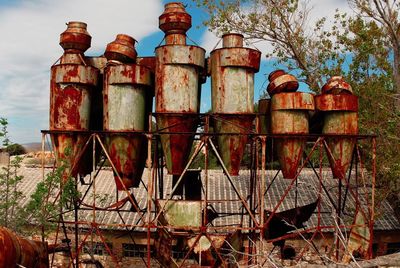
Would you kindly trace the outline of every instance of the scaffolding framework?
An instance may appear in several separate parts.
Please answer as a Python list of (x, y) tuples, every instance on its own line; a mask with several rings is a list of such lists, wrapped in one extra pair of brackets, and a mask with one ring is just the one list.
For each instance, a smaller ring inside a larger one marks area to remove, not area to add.
[[(166, 264), (150, 254), (154, 236), (174, 237), (177, 229), (180, 233), (190, 231), (193, 240), (183, 259), (171, 261), (179, 267), (184, 267), (189, 257), (203, 237), (208, 240), (216, 255), (216, 261), (223, 267), (229, 266), (229, 260), (220, 245), (216, 245), (213, 235), (217, 233), (233, 234), (237, 232), (246, 239), (247, 248), (243, 255), (249, 264), (265, 264), (268, 259), (263, 241), (270, 242), (299, 237), (307, 241), (303, 250), (296, 256), (296, 260), (300, 260), (306, 251), (311, 248), (316, 254), (320, 253), (313, 242), (316, 237), (326, 239), (324, 233), (329, 230), (339, 236), (338, 230), (348, 234), (352, 228), (359, 227), (368, 228), (370, 236), (366, 238), (369, 246), (368, 257), (372, 257), (374, 215), (376, 162), (376, 137), (371, 135), (322, 135), (318, 134), (300, 135), (281, 135), (261, 134), (251, 131), (244, 133), (228, 133), (218, 134), (210, 132), (210, 122), (215, 119), (212, 114), (199, 114), (201, 130), (194, 133), (175, 133), (151, 128), (154, 114), (149, 116), (150, 128), (149, 132), (118, 132), (119, 135), (144, 135), (147, 139), (147, 180), (142, 179), (141, 183), (147, 194), (145, 207), (141, 207), (130, 189), (112, 193), (116, 201), (113, 206), (101, 207), (96, 204), (96, 178), (107, 159), (122, 185), (122, 180), (110, 158), (105, 145), (105, 137), (116, 132), (102, 131), (42, 131), (42, 150), (44, 150), (46, 136), (59, 133), (80, 134), (89, 134), (85, 145), (72, 164), (72, 169), (79, 164), (84, 151), (91, 150), (93, 159), (91, 178), (81, 199), (75, 201), (72, 209), (60, 211), (56, 234), (55, 243), (63, 237), (64, 241), (71, 241), (67, 229), (68, 225), (73, 228), (74, 246), (68, 243), (69, 267), (79, 267), (81, 253), (85, 242), (89, 239), (93, 242), (92, 236), (98, 236), (114, 263), (115, 267), (120, 267), (120, 261), (108, 245), (102, 232), (103, 228), (123, 228), (134, 243), (133, 230), (140, 230), (147, 233), (147, 254), (143, 261), (144, 266), (150, 267), (152, 261), (158, 261), (161, 266)], [(264, 236), (266, 227), (281, 208), (290, 191), (297, 188), (298, 177), (307, 165), (311, 168), (318, 184), (316, 195), (319, 201), (315, 212), (317, 219), (317, 226), (294, 231), (280, 237), (266, 240)], [(184, 178), (185, 173), (201, 152), (204, 156), (204, 169), (201, 176), (202, 199), (194, 201), (200, 205), (201, 223), (198, 227), (167, 225), (162, 219), (170, 200), (174, 200), (174, 193)], [(266, 214), (266, 198), (272, 185), (278, 178), (278, 172), (271, 178), (266, 157), (273, 158), (274, 152), (274, 140), (280, 138), (303, 138), (311, 148), (304, 152), (303, 160), (294, 179), (290, 181), (280, 196), (276, 204), (269, 204), (273, 209)], [(250, 138), (248, 144), (250, 160), (247, 195), (243, 195), (237, 184), (237, 179), (230, 176), (213, 141), (217, 135), (246, 135)], [(164, 183), (166, 176), (163, 164), (163, 154), (160, 144), (160, 136), (170, 134), (187, 134), (194, 135), (197, 142), (183, 172), (170, 191), (166, 191)], [(334, 198), (329, 193), (325, 185), (326, 179), (323, 171), (324, 157), (333, 156), (326, 143), (327, 138), (349, 138), (357, 140), (352, 159), (351, 166), (345, 179), (336, 181), (338, 197)], [(212, 200), (208, 195), (209, 189), (216, 186), (210, 184), (208, 163), (210, 154), (214, 154), (224, 174), (224, 178), (236, 195), (236, 199)], [(242, 223), (235, 226), (213, 226), (207, 217), (206, 209), (216, 203), (236, 202), (240, 204), (239, 214)], [(328, 197), (328, 202), (335, 211), (337, 220), (335, 225), (323, 225), (321, 218), (321, 204), (322, 196)], [(105, 224), (96, 221), (96, 213), (116, 212), (123, 224)], [(350, 196), (354, 201), (356, 209), (351, 224), (344, 223), (341, 219)], [(337, 237), (333, 247), (332, 259), (340, 260), (346, 254), (341, 237)], [(121, 212), (129, 212), (121, 208), (128, 202), (131, 204), (133, 212), (138, 214), (139, 220), (132, 223), (126, 222)], [(90, 211), (93, 220), (80, 220), (78, 211)], [(365, 174), (365, 157), (371, 157), (371, 166), (367, 169), (371, 173)], [(366, 156), (365, 151), (361, 152), (360, 143), (367, 143), (371, 149)], [(93, 204), (88, 204), (82, 200), (90, 193), (93, 197)], [(100, 152), (104, 156), (102, 161), (97, 165), (95, 159)], [(65, 220), (66, 213), (73, 213), (74, 220)], [(359, 212), (366, 221), (362, 224), (357, 221)], [(83, 227), (88, 232), (81, 237), (78, 231)], [(75, 180), (76, 190), (82, 181), (76, 176)], [(318, 167), (314, 167), (311, 159), (318, 159)], [(272, 148), (267, 148), (268, 141), (272, 144)]]

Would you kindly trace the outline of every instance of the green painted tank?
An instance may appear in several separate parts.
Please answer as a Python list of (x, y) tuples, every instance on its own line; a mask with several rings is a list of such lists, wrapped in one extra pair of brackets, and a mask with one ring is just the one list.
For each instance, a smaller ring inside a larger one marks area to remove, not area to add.
[[(73, 133), (52, 133), (51, 137), (54, 148), (58, 167), (64, 164), (67, 168), (65, 175), (69, 174), (73, 176), (79, 175), (84, 176), (90, 173), (92, 166), (92, 158), (89, 151), (81, 152), (89, 136), (84, 132), (90, 130), (92, 98), (92, 94), (97, 88), (99, 77), (99, 69), (88, 65), (83, 54), (90, 46), (91, 37), (86, 30), (86, 24), (81, 22), (69, 22), (67, 29), (60, 36), (60, 44), (64, 49), (64, 53), (59, 62), (61, 63), (51, 66), (50, 97), (50, 130), (67, 131), (76, 131)], [(83, 154), (78, 164), (74, 166), (74, 162), (81, 153)]]
[(339, 137), (343, 134), (358, 134), (358, 97), (350, 94), (341, 94), (337, 95), (331, 94), (322, 94), (315, 97), (316, 107), (317, 110), (324, 113), (323, 134), (335, 134), (339, 136), (326, 138), (327, 148), (327, 153), (334, 178), (344, 179), (350, 165), (356, 141), (356, 139), (351, 137)]
[[(300, 92), (281, 92), (283, 93), (273, 94), (271, 101), (271, 130), (272, 134), (280, 134), (284, 135), (297, 134), (308, 134), (309, 130), (308, 117), (308, 113), (310, 110), (314, 110), (314, 99), (312, 94)], [(275, 138), (275, 146), (278, 156), (279, 161), (284, 178), (290, 179), (294, 179), (297, 173), (298, 166), (302, 156), (306, 139), (299, 137), (295, 137), (285, 136), (283, 137)]]
[[(136, 52), (134, 49), (134, 39), (129, 36), (119, 34), (114, 42), (110, 43), (107, 47), (105, 54), (108, 60), (108, 62), (105, 73), (103, 99), (104, 113), (104, 130), (114, 132), (107, 137), (107, 146), (109, 155), (116, 169), (115, 180), (118, 190), (134, 187), (138, 186), (145, 166), (145, 162), (147, 154), (146, 146), (146, 137), (142, 132), (146, 130), (148, 115), (148, 102), (149, 96), (152, 96), (152, 87), (153, 83), (150, 69), (142, 65), (135, 64), (136, 58)], [(118, 175), (122, 179), (122, 183), (119, 179)], [(129, 134), (120, 132), (130, 132)]]
[(183, 171), (188, 161), (194, 138), (194, 134), (189, 134), (196, 131), (198, 124), (198, 115), (200, 108), (200, 95), (201, 73), (205, 65), (205, 50), (197, 46), (186, 45), (186, 32), (191, 26), (191, 16), (186, 12), (183, 3), (173, 2), (165, 5), (165, 11), (159, 18), (159, 28), (165, 32), (165, 44), (156, 48), (155, 81), (155, 106), (157, 125), (158, 130), (161, 134), (161, 142), (166, 162), (166, 166), (169, 174), (180, 175)]
[[(230, 174), (236, 176), (239, 172), (240, 165), (248, 138), (246, 134), (253, 132), (253, 122), (255, 117), (254, 110), (254, 75), (259, 69), (261, 52), (253, 49), (243, 47), (243, 36), (239, 34), (226, 34), (222, 37), (223, 41), (223, 47), (212, 51), (210, 55), (209, 66), (209, 73), (211, 77), (212, 105), (212, 115), (214, 130), (218, 135), (217, 139), (218, 149), (225, 166)], [(228, 133), (238, 133), (243, 135), (228, 135)]]

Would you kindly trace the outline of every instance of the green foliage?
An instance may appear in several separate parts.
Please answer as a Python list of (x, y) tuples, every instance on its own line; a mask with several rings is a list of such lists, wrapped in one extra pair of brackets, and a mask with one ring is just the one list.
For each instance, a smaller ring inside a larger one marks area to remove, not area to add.
[[(0, 173), (0, 225), (4, 226), (16, 231), (20, 229), (24, 222), (24, 218), (22, 214), (23, 210), (20, 205), (19, 202), (23, 196), (22, 192), (18, 190), (20, 182), (23, 178), (23, 176), (18, 175), (18, 170), (22, 161), (21, 157), (16, 156), (4, 167), (1, 168)], [(3, 140), (3, 146), (10, 146), (11, 143), (8, 136), (8, 129), (7, 131), (8, 121), (4, 118), (0, 118), (0, 123), (1, 127), (0, 132), (0, 136)]]
[(20, 166), (22, 159), (18, 156), (11, 160), (9, 164), (0, 171), (0, 225), (11, 229), (16, 231), (20, 230), (20, 229), (24, 222), (24, 219), (22, 215), (23, 210), (18, 202), (23, 198), (23, 193), (19, 189), (19, 185), (24, 176), (18, 175), (18, 170)]
[[(243, 34), (249, 42), (256, 43), (262, 41), (268, 42), (272, 45), (273, 51), (266, 54), (267, 58), (272, 57), (276, 60), (276, 64), (284, 64), (289, 71), (295, 71), (298, 75), (300, 81), (307, 83), (312, 91), (317, 92), (322, 85), (326, 76), (330, 76), (334, 74), (338, 74), (345, 59), (338, 49), (340, 48), (340, 44), (329, 38), (331, 34), (324, 29), (325, 23), (325, 18), (320, 19), (315, 25), (307, 25), (308, 21), (307, 16), (310, 10), (304, 3), (304, 1), (292, 0), (284, 0), (280, 1), (268, 0), (227, 1), (211, 0), (196, 0), (198, 5), (204, 7), (210, 15), (210, 19), (203, 23), (210, 29), (220, 35), (227, 32), (238, 32)], [(307, 31), (307, 26), (313, 29), (312, 31)]]
[(8, 129), (7, 131), (8, 122), (6, 118), (0, 117), (0, 138), (2, 138), (2, 142), (3, 146), (8, 146), (10, 143), (10, 141), (8, 137)]
[(21, 145), (16, 143), (15, 143), (8, 145), (5, 149), (5, 151), (9, 153), (10, 156), (21, 155), (21, 154), (25, 154), (26, 152), (25, 148)]
[[(61, 161), (61, 165), (53, 171), (48, 173), (43, 181), (38, 183), (34, 192), (31, 196), (29, 201), (25, 208), (24, 214), (29, 223), (34, 223), (39, 226), (43, 226), (46, 231), (51, 231), (55, 226), (55, 222), (59, 220), (58, 217), (63, 210), (72, 208), (80, 198), (80, 194), (77, 190), (75, 180), (71, 177), (67, 175), (69, 172), (70, 167), (68, 161)], [(66, 159), (71, 154), (71, 150), (67, 148), (65, 151)]]

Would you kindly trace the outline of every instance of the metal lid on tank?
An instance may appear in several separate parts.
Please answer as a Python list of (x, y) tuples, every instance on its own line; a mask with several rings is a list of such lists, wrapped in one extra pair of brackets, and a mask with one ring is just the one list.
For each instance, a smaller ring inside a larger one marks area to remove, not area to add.
[(118, 61), (124, 63), (132, 63), (136, 61), (137, 53), (135, 49), (135, 44), (136, 40), (130, 36), (128, 35), (122, 34), (118, 34), (115, 40), (107, 45), (104, 55), (109, 61)]
[(179, 2), (173, 2), (165, 4), (165, 9), (163, 13), (159, 18), (159, 28), (167, 34), (174, 33), (178, 33), (185, 34), (191, 27), (191, 17), (186, 11), (183, 3)]
[(271, 96), (278, 93), (283, 92), (294, 92), (298, 89), (299, 85), (297, 78), (290, 74), (288, 74), (283, 70), (275, 70), (269, 74), (268, 79), (270, 83), (267, 87), (267, 91), (269, 94)]
[(353, 94), (353, 93), (351, 85), (344, 81), (343, 77), (339, 76), (332, 76), (322, 88), (321, 91), (322, 94)]
[(244, 37), (242, 34), (236, 33), (227, 33), (222, 36), (223, 46), (223, 48), (236, 47), (243, 47), (243, 41)]
[(64, 32), (60, 34), (60, 46), (67, 52), (83, 53), (90, 47), (91, 43), (91, 37), (87, 30), (87, 24), (83, 22), (72, 21), (67, 23), (67, 28)]

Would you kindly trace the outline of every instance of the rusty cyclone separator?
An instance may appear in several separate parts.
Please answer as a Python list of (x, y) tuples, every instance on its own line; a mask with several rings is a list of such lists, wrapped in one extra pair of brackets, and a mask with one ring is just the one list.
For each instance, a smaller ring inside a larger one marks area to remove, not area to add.
[[(164, 12), (159, 18), (159, 28), (165, 32), (165, 45), (156, 48), (155, 89), (157, 121), (157, 127), (160, 132), (187, 133), (195, 132), (198, 125), (198, 114), (200, 106), (200, 75), (205, 65), (205, 50), (197, 46), (186, 45), (186, 32), (191, 26), (191, 17), (185, 10), (183, 3), (166, 3)], [(166, 162), (166, 166), (169, 174), (180, 175), (183, 171), (190, 153), (194, 138), (194, 134), (161, 134), (161, 141)]]
[[(141, 65), (135, 64), (136, 58), (136, 52), (134, 46), (135, 40), (131, 37), (127, 35), (119, 34), (114, 42), (107, 45), (105, 55), (109, 61), (105, 70), (103, 102), (104, 108), (104, 130), (116, 132), (109, 135), (106, 142), (110, 157), (118, 172), (115, 176), (116, 185), (118, 190), (124, 190), (124, 188), (138, 187), (145, 166), (145, 162), (147, 154), (146, 146), (146, 136), (142, 133), (137, 133), (123, 134), (117, 132), (126, 131), (133, 131), (142, 132), (146, 130), (148, 113), (148, 104), (149, 96), (153, 96), (151, 87), (153, 83), (150, 70), (146, 67)], [(122, 184), (118, 177), (119, 175), (122, 180)]]
[(0, 268), (20, 267), (39, 268), (48, 268), (49, 266), (47, 242), (35, 241), (26, 239), (19, 236), (10, 230), (4, 227), (0, 227)]
[[(338, 135), (345, 134), (358, 134), (358, 97), (352, 94), (351, 86), (344, 82), (341, 77), (332, 77), (323, 88), (323, 93), (315, 97), (316, 109), (324, 113), (324, 117), (323, 134), (334, 134)], [(356, 143), (356, 139), (351, 137), (330, 137), (326, 139), (327, 146), (330, 152), (327, 153), (333, 175), (335, 178), (344, 179), (351, 162), (354, 149)]]
[[(246, 134), (252, 132), (253, 128), (253, 122), (255, 117), (254, 110), (254, 73), (259, 71), (261, 52), (253, 49), (243, 47), (243, 35), (231, 33), (223, 35), (223, 47), (219, 49), (213, 50), (210, 54), (208, 75), (211, 75), (212, 107), (212, 114), (214, 131), (219, 134), (217, 138), (218, 148), (219, 153), (229, 173), (234, 176), (238, 176), (241, 161), (243, 156), (248, 137)], [(222, 135), (225, 133), (241, 133), (238, 135)]]
[[(282, 92), (272, 96), (271, 111), (271, 116), (272, 134), (308, 134), (309, 130), (308, 117), (308, 113), (310, 110), (314, 110), (314, 99), (312, 94), (300, 92)], [(275, 138), (278, 158), (284, 178), (290, 179), (294, 179), (303, 153), (305, 143), (306, 139), (295, 137), (285, 137), (281, 138)]]
[[(82, 22), (69, 22), (67, 29), (60, 36), (60, 45), (64, 48), (64, 53), (60, 60), (60, 64), (55, 65), (51, 67), (50, 98), (50, 130), (73, 131), (88, 131), (90, 128), (90, 114), (91, 110), (92, 94), (98, 83), (99, 70), (86, 64), (83, 53), (90, 47), (91, 38), (86, 29), (87, 25)], [(81, 151), (89, 136), (86, 134), (76, 133), (60, 134), (52, 133), (51, 137), (56, 153), (57, 166), (61, 166), (65, 160), (67, 169), (64, 175), (70, 173), (72, 177), (79, 175), (84, 176), (90, 173), (92, 166), (92, 159), (89, 152), (83, 154), (79, 165), (77, 165), (71, 170), (74, 160), (82, 153)]]
[[(296, 134), (309, 134), (309, 129), (308, 115), (310, 110), (314, 110), (314, 99), (312, 94), (300, 92), (292, 92), (297, 90), (299, 85), (296, 78), (282, 70), (276, 70), (270, 74), (268, 78), (270, 82), (267, 88), (268, 93), (272, 96), (271, 103), (271, 130), (272, 134), (281, 134), (285, 135)], [(276, 144), (275, 146), (283, 177), (287, 179), (295, 179), (299, 163), (302, 157), (306, 139), (299, 137), (283, 137), (274, 139)]]

